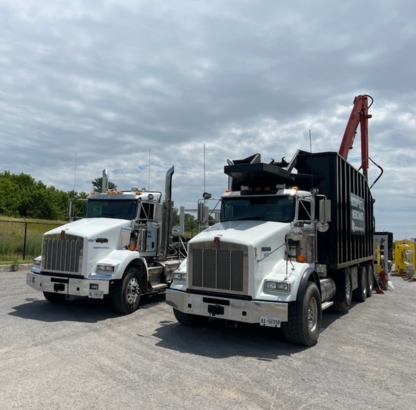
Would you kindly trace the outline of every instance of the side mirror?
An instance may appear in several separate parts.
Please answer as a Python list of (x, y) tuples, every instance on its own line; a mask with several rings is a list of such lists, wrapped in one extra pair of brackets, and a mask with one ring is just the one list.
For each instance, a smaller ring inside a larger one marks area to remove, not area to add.
[(331, 222), (331, 200), (324, 198), (319, 201), (319, 221), (322, 222)]

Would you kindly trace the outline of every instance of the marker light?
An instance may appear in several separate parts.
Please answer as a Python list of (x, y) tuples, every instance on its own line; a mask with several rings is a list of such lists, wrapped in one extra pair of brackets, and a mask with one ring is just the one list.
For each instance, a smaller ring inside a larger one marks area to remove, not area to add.
[(306, 261), (306, 257), (303, 255), (297, 255), (296, 260), (298, 261), (296, 262), (303, 263)]

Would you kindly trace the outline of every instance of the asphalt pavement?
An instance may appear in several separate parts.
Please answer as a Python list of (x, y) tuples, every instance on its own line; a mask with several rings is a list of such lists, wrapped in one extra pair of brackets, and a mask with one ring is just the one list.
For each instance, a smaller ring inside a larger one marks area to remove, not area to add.
[(236, 328), (227, 328), (221, 320), (212, 319), (204, 328), (188, 328), (177, 323), (170, 307), (165, 304), (164, 295), (142, 298), (140, 310), (126, 317), (113, 312), (110, 301), (79, 299), (60, 305), (53, 305), (25, 283), (26, 272), (0, 272), (0, 409), (259, 409), (416, 409), (416, 282), (408, 282), (399, 277), (391, 277), (394, 288), (381, 295), (375, 293), (363, 303), (355, 303), (347, 314), (330, 309), (323, 312), (323, 328), (317, 345), (311, 349), (286, 344), (280, 331), (253, 325), (240, 325)]

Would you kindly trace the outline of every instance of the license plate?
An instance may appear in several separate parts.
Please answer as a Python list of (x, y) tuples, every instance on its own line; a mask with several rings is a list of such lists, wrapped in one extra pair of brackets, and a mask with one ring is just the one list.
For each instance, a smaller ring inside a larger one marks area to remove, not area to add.
[(90, 298), (99, 299), (103, 299), (104, 293), (103, 291), (95, 290), (90, 290), (89, 293), (88, 297)]
[(260, 324), (261, 326), (274, 327), (280, 328), (281, 326), (281, 320), (279, 317), (261, 316), (260, 320)]

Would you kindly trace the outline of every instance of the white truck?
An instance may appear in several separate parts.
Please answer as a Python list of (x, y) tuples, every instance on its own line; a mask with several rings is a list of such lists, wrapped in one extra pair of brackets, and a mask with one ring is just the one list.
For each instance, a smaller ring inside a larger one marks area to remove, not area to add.
[(166, 293), (166, 302), (172, 307), (176, 319), (183, 325), (203, 325), (212, 317), (226, 320), (233, 328), (239, 322), (282, 328), (287, 341), (300, 345), (311, 346), (317, 343), (321, 327), (322, 310), (334, 304), (340, 309), (349, 310), (353, 296), (360, 302), (371, 296), (374, 278), (373, 271), (373, 200), (365, 177), (336, 152), (312, 153), (298, 151), (290, 163), (262, 163), (259, 153), (243, 160), (229, 160), (223, 171), (229, 176), (229, 188), (221, 198), (220, 223), (206, 229), (188, 242), (188, 257), (173, 274), (173, 281)]
[(165, 291), (172, 280), (172, 273), (180, 264), (181, 250), (172, 247), (170, 234), (173, 220), (173, 203), (171, 199), (173, 168), (166, 173), (165, 196), (159, 191), (140, 190), (135, 188), (128, 191), (108, 190), (108, 172), (104, 169), (102, 193), (92, 193), (88, 198), (85, 218), (71, 222), (47, 232), (43, 235), (42, 255), (35, 259), (33, 268), (27, 274), (27, 284), (44, 294), (45, 298), (52, 303), (59, 303), (76, 296), (83, 296), (95, 299), (101, 299), (107, 296), (112, 297), (113, 305), (116, 311), (125, 314), (132, 313), (138, 308), (141, 296), (145, 294)]

